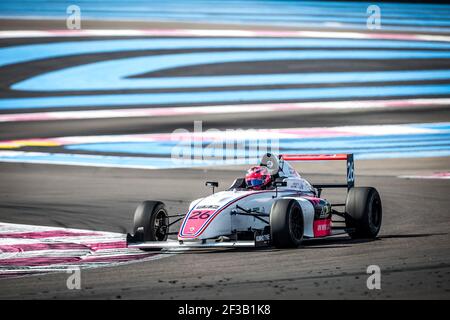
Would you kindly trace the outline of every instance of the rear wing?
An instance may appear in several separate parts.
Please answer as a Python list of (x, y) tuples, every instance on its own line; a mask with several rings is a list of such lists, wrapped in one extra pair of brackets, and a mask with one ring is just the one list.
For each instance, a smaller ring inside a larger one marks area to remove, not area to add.
[(347, 184), (327, 184), (313, 185), (316, 189), (331, 188), (347, 188), (348, 190), (354, 187), (355, 183), (354, 166), (354, 159), (353, 154), (340, 154), (318, 155), (312, 155), (290, 154), (282, 154), (278, 158), (288, 161), (334, 161), (339, 160), (343, 161), (345, 160), (347, 164)]

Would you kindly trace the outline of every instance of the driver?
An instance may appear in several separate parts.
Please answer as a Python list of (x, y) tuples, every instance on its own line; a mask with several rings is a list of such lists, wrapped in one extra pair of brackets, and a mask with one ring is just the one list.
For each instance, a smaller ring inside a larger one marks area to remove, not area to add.
[(271, 181), (272, 183), (272, 178), (269, 171), (267, 167), (263, 166), (254, 166), (248, 170), (246, 174), (245, 179), (246, 184), (249, 189), (258, 190), (264, 189), (265, 188), (270, 185)]

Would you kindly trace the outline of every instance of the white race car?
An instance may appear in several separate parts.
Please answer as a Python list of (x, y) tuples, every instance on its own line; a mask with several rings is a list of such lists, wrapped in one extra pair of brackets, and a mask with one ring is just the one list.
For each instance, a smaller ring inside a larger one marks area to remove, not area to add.
[[(380, 196), (374, 187), (354, 187), (354, 163), (352, 154), (319, 155), (281, 155), (277, 157), (271, 154), (265, 154), (260, 164), (268, 169), (272, 177), (270, 185), (258, 191), (248, 187), (244, 178), (237, 178), (228, 190), (214, 193), (214, 188), (219, 186), (217, 182), (205, 182), (213, 188), (213, 193), (206, 197), (192, 201), (186, 214), (169, 215), (163, 203), (159, 201), (145, 201), (135, 210), (133, 234), (127, 234), (127, 246), (146, 250), (154, 250), (186, 247), (191, 248), (274, 246), (278, 248), (289, 248), (298, 247), (303, 239), (327, 237), (339, 234), (347, 234), (354, 238), (375, 238), (380, 230), (382, 217), (382, 206)], [(328, 184), (314, 185), (303, 179), (288, 161), (315, 161), (318, 160), (347, 160), (347, 184)], [(344, 188), (348, 189), (345, 203), (332, 204), (320, 195), (323, 188)], [(183, 219), (178, 232), (169, 232), (170, 227)], [(177, 241), (168, 240), (168, 235), (177, 234)], [(340, 212), (335, 207), (344, 208)]]

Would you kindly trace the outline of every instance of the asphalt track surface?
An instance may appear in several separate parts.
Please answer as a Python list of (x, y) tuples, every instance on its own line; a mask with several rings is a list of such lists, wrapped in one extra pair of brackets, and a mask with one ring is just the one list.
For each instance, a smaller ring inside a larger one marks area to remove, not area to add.
[[(66, 286), (67, 274), (54, 274), (1, 280), (1, 298), (54, 298), (71, 299), (75, 298), (174, 299), (243, 299), (248, 298), (267, 299), (352, 298), (394, 298), (401, 299), (424, 298), (449, 298), (450, 245), (447, 207), (450, 201), (447, 196), (448, 182), (444, 180), (416, 180), (400, 179), (388, 174), (362, 174), (357, 175), (357, 185), (373, 185), (380, 191), (383, 200), (384, 218), (382, 231), (376, 241), (353, 241), (344, 236), (336, 239), (312, 241), (295, 250), (260, 249), (248, 250), (188, 251), (164, 259), (116, 267), (82, 270), (82, 290), (68, 290)], [(202, 196), (206, 191), (202, 181), (215, 178), (224, 186), (242, 171), (216, 170), (178, 170), (152, 171), (36, 165), (7, 164), (1, 166), (1, 220), (8, 222), (123, 232), (131, 227), (133, 209), (142, 199), (153, 198), (163, 200), (174, 213), (186, 207), (190, 199)], [(379, 265), (382, 271), (382, 290), (369, 291), (366, 286), (366, 268), (372, 264)], [(323, 181), (330, 177), (311, 174), (312, 181)], [(436, 169), (446, 165), (445, 160), (435, 161)], [(337, 199), (339, 195), (331, 193), (329, 199)]]
[[(82, 290), (68, 290), (66, 286), (67, 273), (55, 273), (0, 280), (0, 299), (84, 299), (316, 299), (371, 299), (386, 298), (409, 299), (450, 299), (450, 254), (449, 179), (404, 179), (400, 175), (423, 175), (449, 170), (449, 157), (361, 160), (356, 163), (357, 185), (375, 186), (379, 191), (383, 202), (383, 224), (378, 239), (370, 241), (356, 241), (344, 236), (328, 239), (305, 242), (301, 248), (293, 250), (264, 249), (250, 250), (191, 250), (157, 260), (104, 268), (82, 269)], [(191, 200), (210, 193), (204, 186), (205, 180), (218, 180), (222, 190), (244, 171), (244, 167), (148, 170), (14, 163), (0, 163), (0, 222), (74, 228), (125, 233), (130, 230), (134, 208), (144, 199), (157, 199), (165, 202), (171, 212), (184, 212)], [(86, 135), (172, 132), (175, 128), (191, 128), (193, 120), (203, 120), (205, 128), (278, 128), (359, 125), (450, 122), (449, 107), (425, 106), (404, 110), (400, 108), (390, 110), (294, 111), (281, 113), (241, 114), (163, 117), (154, 119), (142, 118), (99, 119), (4, 123), (0, 125), (1, 140)], [(2, 97), (14, 96), (8, 85), (37, 73), (79, 63), (81, 58), (75, 57), (71, 60), (51, 59), (40, 62), (35, 69), (26, 64), (7, 67), (0, 76)], [(308, 164), (298, 169), (313, 182), (339, 181), (342, 176), (335, 165), (314, 167)], [(382, 273), (381, 290), (368, 290), (366, 286), (367, 275), (366, 270), (369, 265), (379, 265)], [(329, 63), (320, 66), (328, 70), (339, 69), (352, 70), (352, 66)], [(0, 45), (32, 43), (29, 39), (1, 40)], [(55, 22), (27, 22), (27, 29), (48, 26)], [(388, 59), (381, 66), (386, 70), (393, 67), (408, 68)], [(330, 200), (342, 199), (343, 193), (331, 191), (326, 194)], [(278, 70), (290, 67), (288, 62), (272, 65)], [(14, 92), (15, 97), (40, 95), (35, 93)], [(99, 55), (83, 57), (88, 62), (103, 58)], [(218, 65), (212, 72), (219, 73), (230, 67)], [(244, 65), (231, 65), (233, 73), (239, 72)], [(449, 63), (445, 59), (434, 63), (443, 68)], [(127, 53), (119, 53), (116, 57), (127, 57)], [(421, 61), (409, 62), (422, 67)], [(246, 68), (258, 70), (257, 64)], [(189, 70), (180, 70), (181, 74), (189, 74)], [(29, 147), (22, 150), (39, 150)]]

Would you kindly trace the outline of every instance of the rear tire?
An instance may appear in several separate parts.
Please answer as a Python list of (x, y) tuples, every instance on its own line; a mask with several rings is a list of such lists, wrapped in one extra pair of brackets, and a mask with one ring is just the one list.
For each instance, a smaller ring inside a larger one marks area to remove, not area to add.
[(297, 201), (293, 199), (279, 199), (272, 206), (270, 214), (270, 227), (272, 244), (277, 248), (295, 248), (299, 246), (303, 239), (304, 227), (303, 213), (301, 207)]
[(351, 229), (349, 232), (350, 237), (354, 239), (367, 238), (375, 238), (380, 231), (382, 219), (382, 208), (381, 199), (377, 190), (372, 187), (354, 187), (349, 190), (346, 202), (346, 224), (347, 228)]
[(135, 237), (143, 241), (166, 241), (168, 237), (169, 226), (167, 210), (166, 209), (164, 203), (157, 201), (144, 201), (136, 208), (134, 216), (133, 232)]

